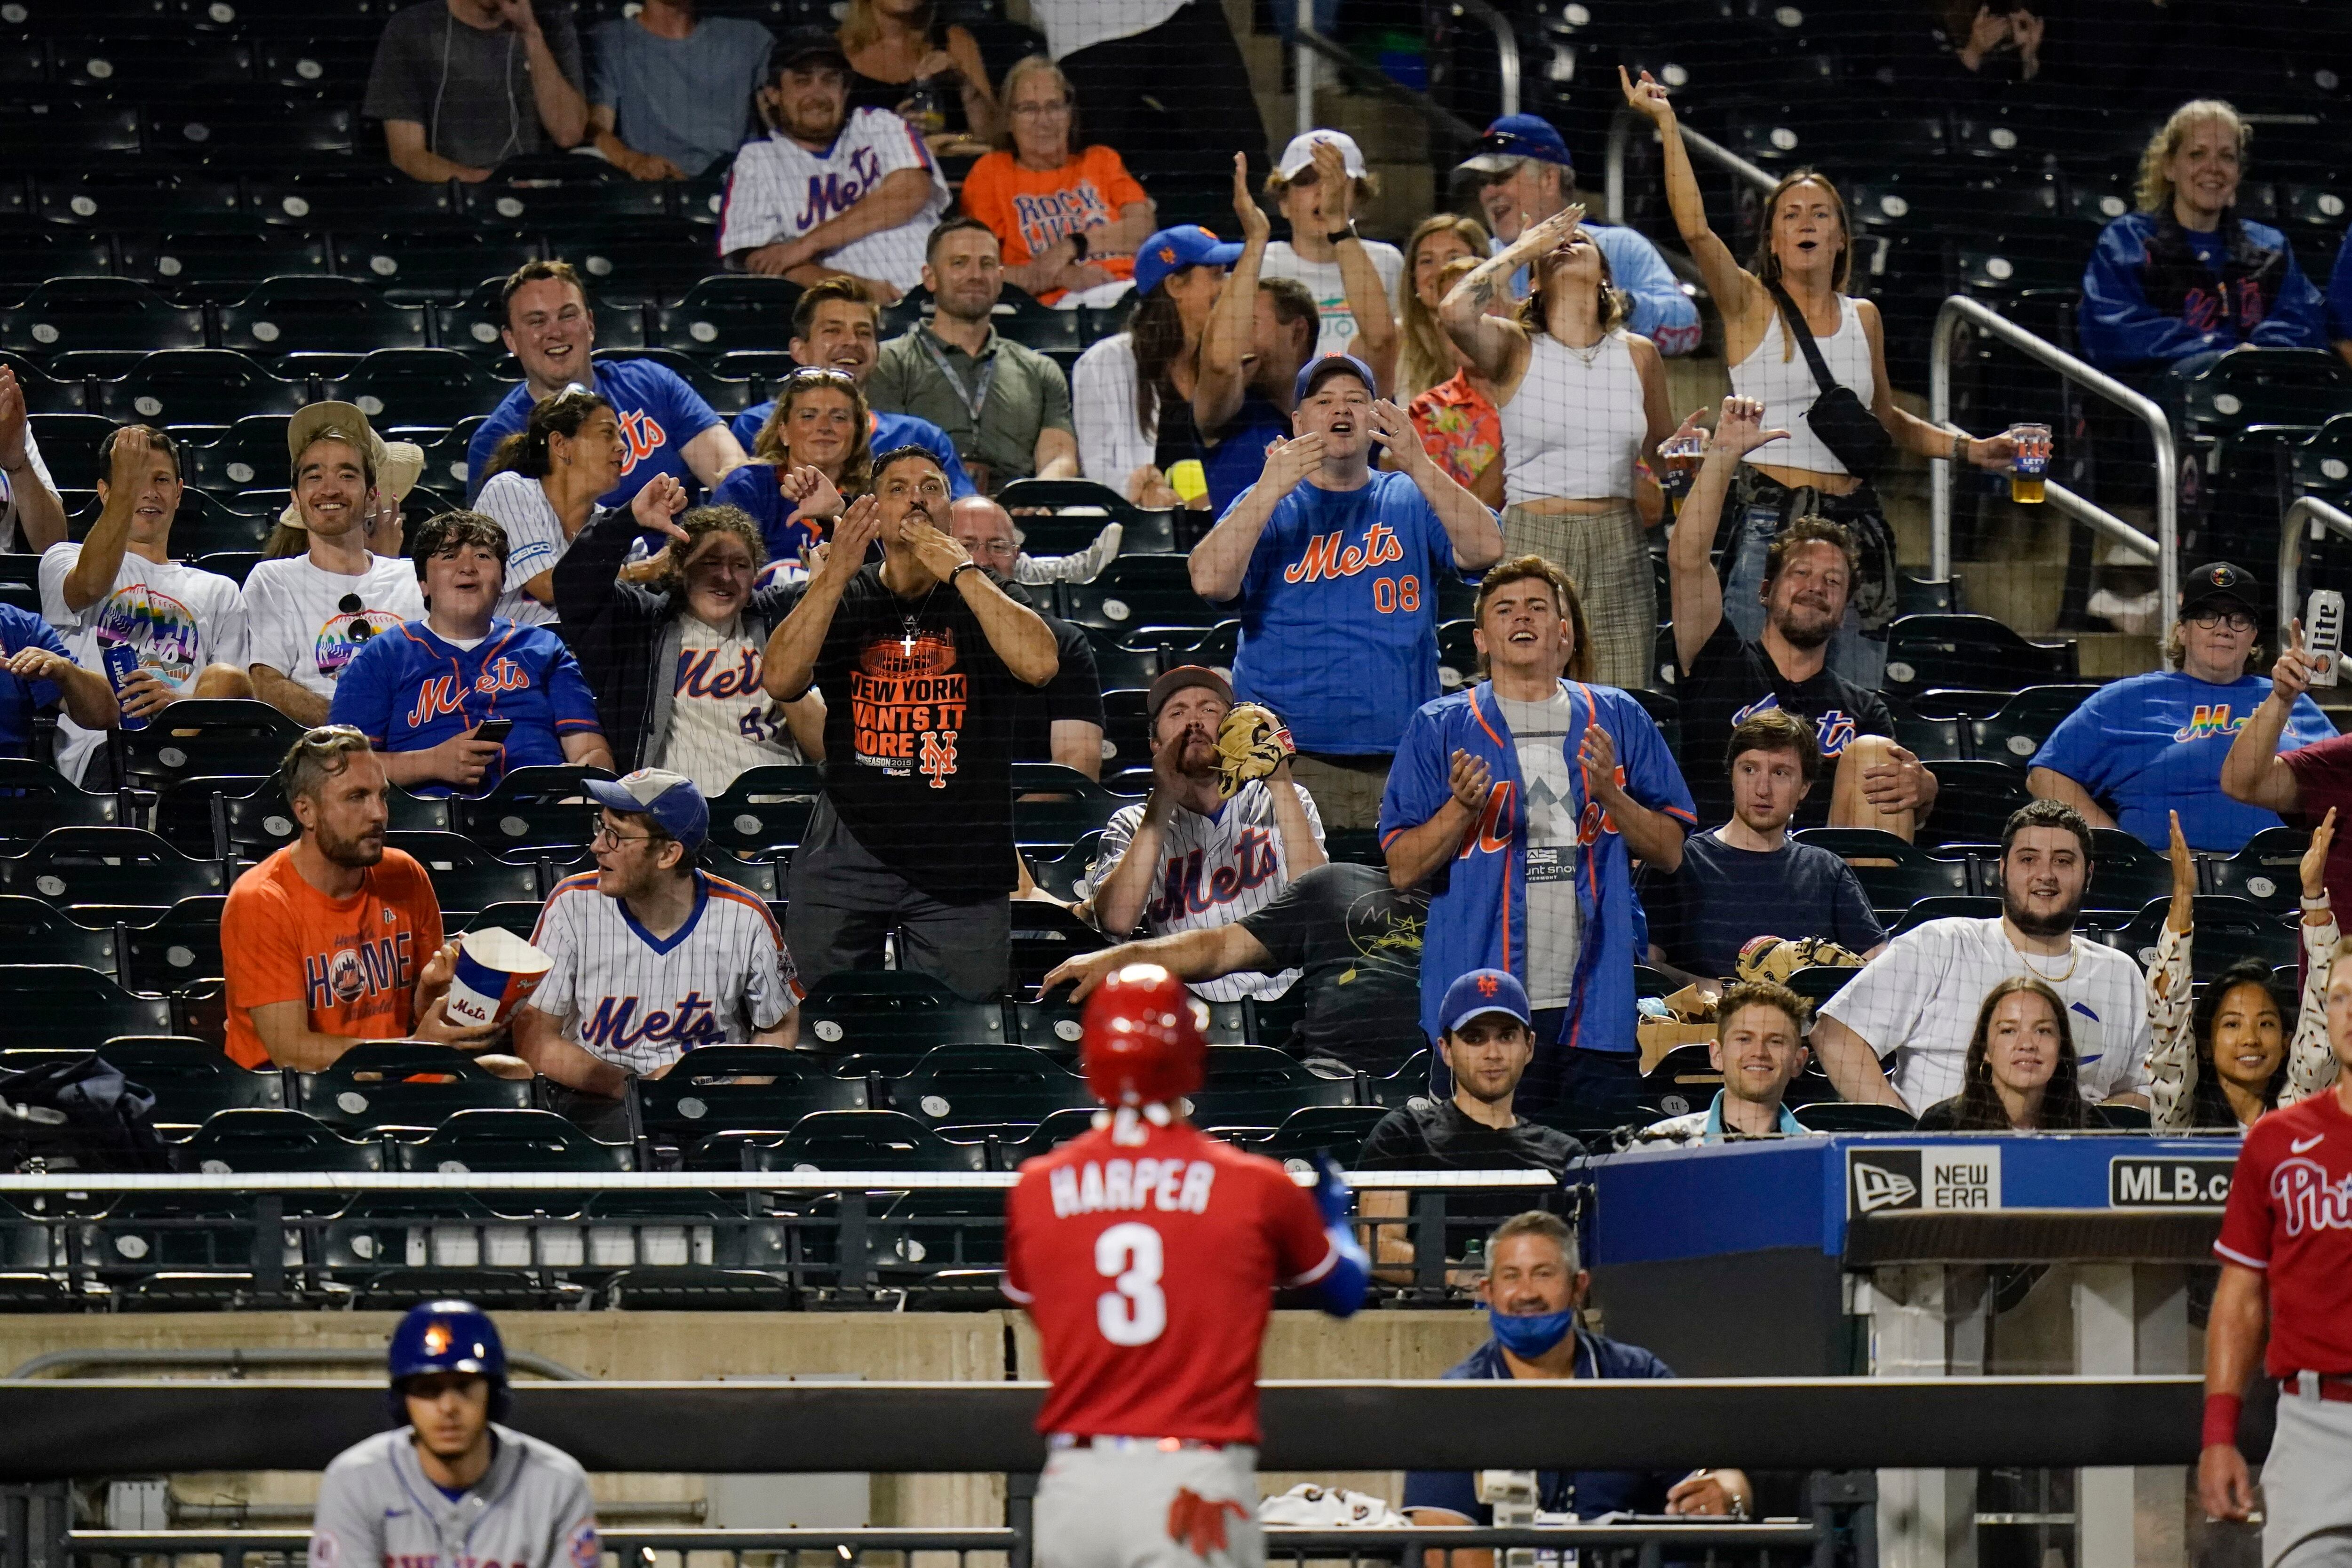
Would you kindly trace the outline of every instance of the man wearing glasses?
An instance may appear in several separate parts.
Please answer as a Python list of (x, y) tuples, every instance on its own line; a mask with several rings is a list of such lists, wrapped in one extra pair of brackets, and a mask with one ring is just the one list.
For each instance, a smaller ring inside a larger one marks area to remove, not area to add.
[(755, 893), (697, 869), (695, 859), (708, 832), (708, 804), (691, 779), (665, 770), (646, 767), (614, 781), (589, 780), (584, 786), (603, 809), (591, 847), (597, 869), (566, 879), (550, 894), (530, 940), (553, 961), (544, 979), (513, 1018), (518, 1054), (557, 1084), (591, 1094), (618, 1098), (631, 1077), (659, 1077), (695, 1047), (726, 1042), (789, 1047), (796, 1042), (801, 986), (775, 919)]
[(2249, 668), (2260, 654), (2263, 597), (2252, 574), (2227, 562), (2213, 562), (2184, 574), (2179, 616), (2164, 650), (2167, 668), (2105, 685), (2060, 724), (2032, 759), (2028, 783), (2032, 795), (2072, 805), (2093, 827), (2119, 827), (2161, 852), (2170, 842), (2169, 814), (2177, 812), (2186, 841), (2194, 849), (2233, 853), (2296, 804), (2226, 794), (2231, 764), (2275, 759), (2271, 772), (2293, 792), (2303, 771), (2275, 753), (2334, 739), (2336, 729), (2299, 683), (2286, 691)]
[[(226, 1054), (245, 1067), (321, 1070), (360, 1041), (411, 1037), (479, 1050), (499, 1031), (498, 1026), (454, 1027), (444, 1009), (457, 944), (446, 945), (438, 901), (426, 869), (406, 852), (385, 847), (388, 783), (383, 763), (360, 731), (346, 725), (311, 729), (289, 749), (277, 774), (299, 837), (241, 875), (225, 902), (220, 935), (226, 968)], [(528, 1078), (530, 1070), (510, 1057), (484, 1057), (483, 1064), (504, 1076)]]

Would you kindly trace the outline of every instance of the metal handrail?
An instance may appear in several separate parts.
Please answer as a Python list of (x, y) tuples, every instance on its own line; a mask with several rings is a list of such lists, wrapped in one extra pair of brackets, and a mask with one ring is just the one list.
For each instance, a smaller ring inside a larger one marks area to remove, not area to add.
[[(1958, 329), (1970, 324), (2134, 416), (2147, 426), (2155, 447), (2157, 537), (2153, 540), (2123, 520), (2059, 485), (2045, 480), (2045, 496), (2063, 511), (2158, 564), (2160, 607), (2159, 647), (2168, 639), (2175, 619), (2179, 580), (2177, 446), (2165, 411), (2147, 396), (2014, 323), (1975, 299), (1955, 294), (1943, 302), (1936, 321), (1931, 356), (1930, 423), (1949, 426), (1951, 362)], [(1950, 459), (1931, 458), (1932, 578), (1948, 579), (1951, 572)]]
[(1497, 70), (1501, 113), (1506, 116), (1519, 113), (1521, 106), (1521, 64), (1516, 34), (1509, 20), (1486, 0), (1447, 0), (1450, 9), (1458, 15), (1466, 15), (1485, 24), (1495, 35), (1498, 55)]
[[(1444, 108), (1427, 94), (1407, 88), (1384, 74), (1367, 68), (1340, 45), (1301, 22), (1293, 37), (1297, 48), (1323, 57), (1360, 85), (1369, 87), (1376, 95), (1416, 111), (1433, 128), (1459, 142), (1475, 142), (1483, 133), (1480, 129)], [(1311, 108), (1301, 108), (1301, 134), (1313, 129)]]
[[(1628, 106), (1620, 106), (1612, 120), (1606, 145), (1604, 170), (1605, 221), (1621, 226), (1625, 220), (1624, 166), (1634, 126), (1650, 124)], [(1778, 183), (1777, 177), (1687, 125), (1677, 123), (1685, 146), (1706, 161), (1736, 175), (1759, 190), (1769, 192)]]
[(2287, 507), (2282, 518), (2276, 574), (2278, 647), (2287, 647), (2294, 620), (2300, 616), (2302, 596), (2300, 580), (2307, 523), (2326, 527), (2348, 539), (2352, 539), (2352, 515), (2316, 496), (2300, 496)]

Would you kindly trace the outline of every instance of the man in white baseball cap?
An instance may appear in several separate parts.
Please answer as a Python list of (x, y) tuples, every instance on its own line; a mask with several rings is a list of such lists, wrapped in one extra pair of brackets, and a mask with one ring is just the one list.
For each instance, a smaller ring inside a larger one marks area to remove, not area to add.
[(1398, 339), (1392, 304), (1403, 267), (1402, 254), (1393, 246), (1360, 237), (1354, 219), (1358, 202), (1378, 195), (1378, 179), (1369, 171), (1358, 143), (1344, 132), (1319, 128), (1293, 139), (1264, 187), (1290, 226), (1291, 238), (1268, 245), (1259, 273), (1260, 279), (1296, 279), (1315, 297), (1322, 324), (1314, 354), (1351, 353), (1368, 362), (1379, 377), (1383, 392), (1391, 384)]
[(415, 569), (402, 553), (400, 503), (423, 471), (423, 452), (411, 443), (387, 444), (373, 432), (363, 411), (348, 403), (322, 402), (300, 409), (289, 424), (291, 500), (281, 516), (267, 560), (254, 566), (246, 582), (248, 671), (257, 697), (307, 726), (325, 723), (341, 670), (370, 638), (425, 614)]

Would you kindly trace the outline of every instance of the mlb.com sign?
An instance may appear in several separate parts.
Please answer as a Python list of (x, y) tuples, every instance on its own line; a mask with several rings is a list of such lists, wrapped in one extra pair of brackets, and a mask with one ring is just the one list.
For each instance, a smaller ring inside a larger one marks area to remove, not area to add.
[(1847, 1152), (1847, 1186), (1849, 1216), (1901, 1211), (1965, 1212), (1999, 1210), (2002, 1205), (2000, 1146), (1958, 1144), (1930, 1149), (1916, 1147), (1848, 1147)]

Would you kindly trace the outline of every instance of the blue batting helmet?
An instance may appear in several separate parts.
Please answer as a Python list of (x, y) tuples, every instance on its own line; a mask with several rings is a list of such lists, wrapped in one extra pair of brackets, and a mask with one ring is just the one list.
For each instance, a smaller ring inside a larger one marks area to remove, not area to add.
[(394, 1331), (387, 1355), (392, 1413), (395, 1422), (406, 1422), (403, 1400), (404, 1381), (414, 1376), (449, 1372), (484, 1375), (490, 1382), (492, 1419), (503, 1419), (509, 1404), (507, 1357), (497, 1329), (489, 1315), (471, 1302), (460, 1300), (440, 1300), (419, 1304), (406, 1314)]

